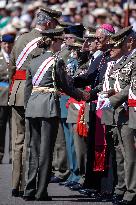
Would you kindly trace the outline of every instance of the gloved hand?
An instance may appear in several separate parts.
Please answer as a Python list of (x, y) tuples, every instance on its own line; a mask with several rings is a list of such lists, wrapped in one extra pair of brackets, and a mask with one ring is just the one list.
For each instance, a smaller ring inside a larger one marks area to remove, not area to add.
[(109, 99), (110, 98), (105, 98), (104, 101), (103, 105), (99, 108), (103, 110), (109, 109), (113, 108), (112, 107), (111, 103)]
[(105, 100), (106, 97), (107, 99), (108, 95), (107, 93), (98, 93), (98, 99), (96, 109), (97, 111), (100, 107), (101, 109), (101, 107), (103, 104)]

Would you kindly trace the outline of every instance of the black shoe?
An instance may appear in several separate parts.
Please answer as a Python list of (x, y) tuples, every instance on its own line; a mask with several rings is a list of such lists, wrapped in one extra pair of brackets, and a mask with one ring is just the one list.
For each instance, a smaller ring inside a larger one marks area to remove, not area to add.
[(35, 201), (35, 196), (23, 196), (23, 199), (26, 201)]
[(39, 201), (52, 201), (52, 197), (50, 196), (46, 196), (41, 198), (37, 198), (34, 200)]
[(68, 187), (72, 186), (77, 184), (77, 182), (71, 181), (66, 181), (64, 182), (60, 182), (59, 185), (62, 185)]
[(78, 184), (78, 183), (74, 181), (71, 181), (67, 183), (66, 182), (65, 187), (68, 187), (73, 186), (77, 184)]
[(12, 189), (12, 196), (15, 197), (19, 197), (19, 190), (17, 189)]
[(100, 201), (103, 202), (112, 202), (112, 194), (110, 193), (106, 193), (108, 192), (104, 193), (106, 192), (102, 193), (99, 193), (98, 196)]
[(112, 202), (114, 205), (119, 203), (118, 202), (122, 200), (123, 199), (123, 195), (113, 194), (112, 198)]
[(132, 201), (122, 200), (118, 202), (117, 205), (136, 205), (136, 201)]
[(68, 181), (64, 181), (59, 183), (60, 186), (64, 186), (70, 182)]
[(50, 183), (58, 183), (63, 182), (63, 179), (60, 178), (55, 176), (52, 176), (50, 180)]
[(78, 184), (68, 187), (73, 191), (78, 191), (83, 188), (83, 184), (82, 186), (80, 183), (76, 183)]
[(19, 197), (23, 198), (24, 194), (24, 191), (19, 191)]
[(85, 188), (86, 189), (80, 189), (78, 190), (80, 194), (87, 196), (91, 197), (89, 196), (95, 196), (98, 192), (98, 191), (93, 189), (89, 189)]

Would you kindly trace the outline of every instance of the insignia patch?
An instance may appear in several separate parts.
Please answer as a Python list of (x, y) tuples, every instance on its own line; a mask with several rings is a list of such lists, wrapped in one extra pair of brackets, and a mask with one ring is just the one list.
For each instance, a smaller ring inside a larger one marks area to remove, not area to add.
[(129, 75), (132, 69), (133, 61), (132, 63), (131, 61), (127, 63), (121, 70), (122, 74), (126, 74)]

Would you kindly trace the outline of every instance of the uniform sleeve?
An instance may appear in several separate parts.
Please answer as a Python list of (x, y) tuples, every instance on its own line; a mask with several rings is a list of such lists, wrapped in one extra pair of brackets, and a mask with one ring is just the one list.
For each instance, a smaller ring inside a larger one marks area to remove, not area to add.
[(99, 60), (100, 61), (97, 57), (94, 62), (93, 61), (87, 72), (84, 74), (74, 78), (74, 86), (79, 88), (84, 87), (90, 85), (93, 87), (93, 86), (95, 82), (96, 76), (98, 75), (98, 71), (97, 69), (99, 64)]
[(112, 96), (109, 98), (112, 105), (115, 109), (119, 107), (121, 105), (123, 105), (121, 104), (128, 100), (129, 89), (130, 85), (127, 85), (125, 88), (116, 94)]
[(30, 69), (29, 68), (26, 72), (26, 81), (24, 91), (24, 104), (26, 109), (27, 103), (28, 101), (32, 91), (33, 86), (32, 83), (32, 78)]
[(133, 69), (132, 68), (132, 73), (130, 79), (130, 81), (126, 87), (116, 94), (112, 96), (109, 98), (111, 103), (114, 108), (120, 107), (119, 106), (123, 103), (128, 100), (129, 90), (131, 83), (136, 75), (136, 64), (135, 62)]
[(75, 89), (73, 78), (72, 78), (66, 74), (65, 68), (65, 64), (63, 60), (61, 58), (56, 64), (56, 73), (57, 87), (61, 88), (66, 94), (74, 98), (79, 101), (82, 100), (88, 100), (89, 96), (89, 93), (82, 91), (76, 88)]
[[(16, 66), (15, 55), (15, 51), (14, 53), (15, 49), (15, 45), (12, 50), (9, 64), (9, 79), (12, 80), (12, 78), (16, 71)], [(10, 81), (10, 83), (11, 83), (11, 82)]]

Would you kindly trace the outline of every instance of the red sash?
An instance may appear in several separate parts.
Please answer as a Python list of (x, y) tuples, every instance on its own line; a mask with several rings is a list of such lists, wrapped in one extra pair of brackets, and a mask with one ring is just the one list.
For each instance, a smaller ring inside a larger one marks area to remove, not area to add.
[(129, 93), (128, 106), (131, 107), (136, 107), (136, 96), (133, 92), (130, 86)]
[(77, 102), (79, 101), (77, 101), (73, 98), (69, 98), (69, 99), (66, 105), (66, 108), (68, 108), (71, 103), (74, 104), (80, 105), (78, 106), (80, 107), (78, 111), (77, 126), (76, 130), (79, 136), (82, 137), (87, 137), (88, 135), (88, 128), (84, 118), (85, 106), (85, 102), (83, 101)]
[(129, 99), (128, 102), (129, 107), (136, 107), (136, 100), (132, 99)]
[(12, 90), (12, 88), (15, 80), (26, 80), (26, 70), (16, 70), (16, 71), (12, 78), (12, 82), (10, 88), (10, 93)]
[(86, 123), (84, 118), (85, 110), (85, 103), (84, 101), (80, 107), (79, 114), (78, 112), (77, 126), (77, 131), (78, 135), (86, 138), (88, 135), (88, 130), (87, 123)]

